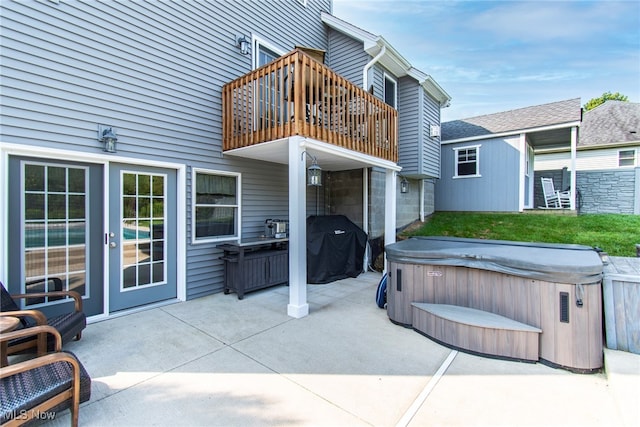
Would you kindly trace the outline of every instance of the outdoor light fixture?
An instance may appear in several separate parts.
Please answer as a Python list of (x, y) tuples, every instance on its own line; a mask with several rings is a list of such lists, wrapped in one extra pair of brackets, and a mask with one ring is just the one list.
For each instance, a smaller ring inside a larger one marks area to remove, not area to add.
[(250, 41), (249, 40), (246, 36), (242, 35), (243, 36), (237, 36), (236, 39), (236, 45), (240, 50), (243, 55), (245, 55), (249, 54)]
[(306, 153), (311, 159), (312, 163), (307, 169), (307, 186), (322, 186), (322, 169), (318, 164), (316, 158), (304, 150), (301, 155), (302, 159)]
[(408, 191), (408, 184), (409, 184), (408, 180), (404, 177), (402, 177), (402, 179), (400, 183), (400, 187), (401, 193), (407, 193)]
[(116, 147), (117, 137), (115, 129), (113, 127), (104, 125), (98, 125), (98, 140), (104, 144), (103, 149), (105, 152), (114, 153), (116, 152)]

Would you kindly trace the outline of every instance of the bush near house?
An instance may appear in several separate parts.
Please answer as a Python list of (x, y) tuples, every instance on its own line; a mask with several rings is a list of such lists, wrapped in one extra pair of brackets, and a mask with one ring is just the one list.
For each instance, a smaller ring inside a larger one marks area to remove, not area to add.
[(491, 213), (436, 212), (420, 227), (405, 232), (403, 236), (444, 236), (519, 241), (553, 243), (578, 244), (601, 248), (611, 256), (636, 257), (635, 244), (640, 243), (640, 215), (599, 214), (572, 216), (538, 215)]

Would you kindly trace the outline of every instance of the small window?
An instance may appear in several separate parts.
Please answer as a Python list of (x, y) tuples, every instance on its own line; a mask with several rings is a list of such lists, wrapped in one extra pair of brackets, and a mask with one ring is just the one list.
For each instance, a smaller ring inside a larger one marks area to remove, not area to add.
[(630, 166), (632, 167), (635, 166), (635, 150), (622, 150), (618, 152), (618, 161), (619, 167), (623, 167)]
[(479, 150), (480, 146), (475, 146), (471, 147), (467, 147), (455, 148), (455, 173), (454, 177), (465, 177), (480, 176), (479, 171)]
[(200, 170), (194, 170), (193, 181), (193, 219), (194, 227), (192, 231), (195, 241), (227, 240), (237, 238), (239, 234), (240, 199), (240, 174), (218, 173)]
[(390, 76), (385, 73), (384, 76), (384, 99), (385, 103), (386, 103), (394, 108), (397, 108), (397, 82)]

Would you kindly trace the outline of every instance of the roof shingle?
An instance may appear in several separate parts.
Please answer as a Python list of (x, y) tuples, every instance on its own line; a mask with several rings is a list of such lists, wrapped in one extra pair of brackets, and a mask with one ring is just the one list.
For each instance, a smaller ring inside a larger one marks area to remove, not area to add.
[(580, 98), (567, 100), (485, 115), (442, 123), (442, 140), (445, 141), (471, 137), (523, 130), (540, 127), (581, 121), (581, 111)]
[(579, 139), (578, 146), (582, 147), (629, 142), (640, 142), (640, 103), (635, 103), (609, 100), (603, 104), (591, 110), (584, 113), (582, 122), (579, 132)]

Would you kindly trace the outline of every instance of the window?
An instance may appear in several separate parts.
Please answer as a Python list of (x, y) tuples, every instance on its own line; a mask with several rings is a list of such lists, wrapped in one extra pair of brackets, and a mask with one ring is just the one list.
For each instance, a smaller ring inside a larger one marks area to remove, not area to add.
[(455, 173), (454, 177), (475, 177), (480, 176), (479, 171), (479, 150), (480, 146), (471, 146), (467, 147), (454, 148), (455, 156)]
[(386, 103), (394, 108), (397, 108), (397, 82), (390, 76), (385, 73), (384, 76), (384, 99), (385, 103)]
[(240, 175), (233, 173), (214, 172), (194, 169), (193, 180), (193, 217), (194, 227), (192, 231), (194, 242), (199, 241), (224, 240), (238, 238), (240, 232), (239, 228), (240, 208)]
[(269, 44), (260, 38), (253, 36), (254, 56), (254, 70), (264, 65), (269, 63), (283, 55), (285, 52)]
[(622, 150), (618, 152), (618, 163), (619, 167), (631, 166), (631, 167), (635, 166), (635, 150)]

